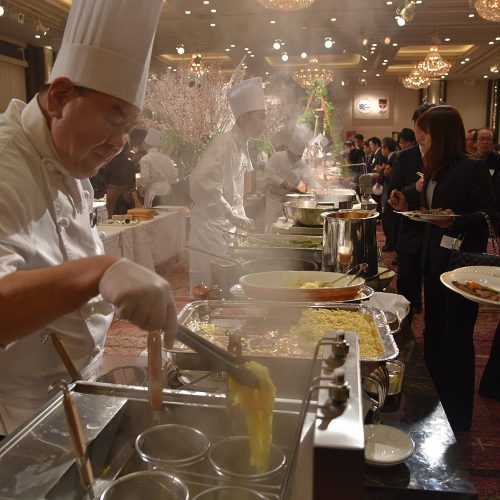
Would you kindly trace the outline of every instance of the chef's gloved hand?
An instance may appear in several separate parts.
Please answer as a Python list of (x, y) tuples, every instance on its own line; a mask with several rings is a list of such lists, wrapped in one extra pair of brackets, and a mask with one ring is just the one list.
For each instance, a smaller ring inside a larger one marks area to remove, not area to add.
[(164, 329), (164, 343), (166, 347), (171, 347), (176, 336), (177, 328), (177, 314), (174, 299), (169, 283), (157, 274), (144, 267), (124, 258), (122, 258), (109, 267), (103, 274), (99, 283), (99, 291), (103, 299), (113, 304), (121, 318), (128, 320), (142, 329), (147, 330)]
[(228, 217), (229, 221), (235, 226), (239, 229), (245, 230), (249, 230), (253, 228), (254, 226), (254, 222), (252, 219), (233, 214)]

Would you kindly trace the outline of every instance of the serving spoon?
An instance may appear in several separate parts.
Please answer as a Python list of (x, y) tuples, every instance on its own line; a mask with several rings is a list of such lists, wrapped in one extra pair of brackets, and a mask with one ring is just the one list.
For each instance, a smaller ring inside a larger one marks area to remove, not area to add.
[(350, 268), (346, 273), (339, 277), (331, 281), (325, 281), (320, 284), (320, 288), (333, 288), (333, 285), (337, 283), (341, 280), (352, 275), (348, 274), (357, 267), (359, 267), (358, 271), (354, 274), (350, 280), (346, 283), (346, 287), (350, 285), (360, 274), (368, 268), (368, 263), (360, 263)]

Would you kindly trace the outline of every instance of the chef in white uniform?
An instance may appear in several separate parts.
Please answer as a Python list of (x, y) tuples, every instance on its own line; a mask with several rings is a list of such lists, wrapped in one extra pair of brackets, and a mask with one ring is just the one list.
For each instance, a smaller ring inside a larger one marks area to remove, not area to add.
[[(256, 77), (239, 82), (228, 91), (227, 97), (236, 122), (231, 131), (216, 136), (202, 155), (190, 177), (191, 198), (195, 204), (192, 213), (189, 244), (193, 247), (202, 249), (217, 255), (226, 255), (226, 249), (223, 244), (226, 231), (234, 227), (245, 230), (253, 228), (253, 221), (246, 216), (243, 204), (245, 172), (253, 171), (248, 152), (248, 140), (258, 138), (264, 129), (266, 116), (265, 99), (261, 78)], [(202, 282), (209, 285), (210, 275), (210, 257), (190, 250), (190, 276), (191, 288)]]
[(60, 51), (50, 76), (50, 84), (27, 104), (14, 99), (0, 118), (0, 340), (0, 435), (9, 434), (49, 399), (48, 386), (68, 375), (51, 342), (41, 343), (47, 333), (56, 333), (79, 370), (101, 352), (115, 306), (119, 315), (144, 329), (166, 328), (166, 344), (171, 343), (176, 331), (175, 305), (168, 283), (156, 274), (132, 262), (103, 254), (103, 246), (96, 229), (91, 227), (89, 214), (94, 194), (88, 179), (122, 149), (142, 107), (153, 39), (162, 4), (162, 0), (146, 0), (147, 8), (136, 9), (136, 0), (73, 0)]
[(151, 127), (148, 131), (144, 141), (144, 149), (148, 152), (139, 160), (141, 180), (141, 184), (144, 191), (144, 208), (151, 208), (155, 197), (168, 195), (171, 191), (171, 184), (177, 181), (178, 177), (178, 172), (172, 160), (157, 149), (161, 136), (160, 130)]
[(301, 182), (309, 187), (315, 185), (315, 182), (310, 168), (307, 163), (302, 157), (305, 149), (308, 143), (313, 137), (313, 133), (307, 125), (303, 124), (296, 124), (292, 134), (286, 151), (280, 151), (273, 154), (266, 163), (265, 170), (265, 181), (267, 185), (266, 205), (265, 214), (265, 225), (270, 228), (277, 218), (283, 214), (283, 208), (282, 204), (286, 201), (286, 194), (291, 193), (302, 193), (303, 191), (298, 187)]

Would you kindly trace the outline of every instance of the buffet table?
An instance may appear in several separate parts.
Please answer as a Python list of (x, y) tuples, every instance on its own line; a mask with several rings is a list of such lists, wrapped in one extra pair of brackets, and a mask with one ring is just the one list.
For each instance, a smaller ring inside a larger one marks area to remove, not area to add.
[(179, 255), (184, 245), (186, 225), (185, 207), (166, 207), (158, 210), (159, 214), (149, 221), (143, 221), (133, 225), (119, 224), (115, 225), (104, 223), (98, 224), (98, 229), (102, 236), (106, 254), (129, 259), (152, 270), (157, 266)]
[(476, 491), (465, 465), (456, 441), (426, 367), (423, 357), (417, 348), (411, 329), (405, 322), (402, 330), (394, 336), (400, 351), (398, 359), (405, 363), (406, 369), (401, 403), (398, 410), (394, 412), (381, 411), (382, 423), (397, 427), (408, 433), (415, 443), (415, 450), (412, 456), (402, 464), (386, 468), (377, 468), (366, 465), (365, 486), (365, 499), (416, 499), (441, 497), (463, 499), (477, 499)]

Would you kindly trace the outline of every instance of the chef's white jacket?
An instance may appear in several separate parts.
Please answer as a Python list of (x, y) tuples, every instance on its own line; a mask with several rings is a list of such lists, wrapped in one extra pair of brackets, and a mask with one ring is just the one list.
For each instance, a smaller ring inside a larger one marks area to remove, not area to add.
[(139, 161), (141, 178), (141, 183), (144, 190), (144, 208), (151, 208), (153, 200), (156, 196), (163, 196), (168, 195), (171, 191), (171, 184), (177, 181), (178, 176), (178, 172), (172, 160), (167, 156), (159, 152), (157, 148), (152, 147)]
[(309, 187), (316, 185), (311, 169), (306, 162), (302, 159), (295, 163), (290, 162), (286, 151), (280, 151), (271, 155), (265, 166), (265, 181), (267, 186), (265, 219), (265, 223), (269, 228), (274, 223), (279, 216), (283, 215), (283, 209), (282, 204), (286, 199), (286, 195), (289, 191), (280, 186), (285, 181), (296, 187), (301, 181)]
[[(90, 228), (90, 215), (93, 193), (89, 180), (82, 181), (72, 178), (61, 164), (55, 152), (46, 122), (35, 97), (28, 105), (16, 100), (11, 101), (5, 113), (0, 116), (0, 238), (0, 278), (19, 270), (34, 270), (81, 258), (103, 253), (103, 247), (96, 228)], [(49, 398), (48, 389), (51, 384), (61, 379), (68, 379), (68, 375), (51, 342), (41, 343), (47, 331), (55, 331), (79, 370), (102, 350), (106, 333), (112, 318), (113, 307), (98, 295), (73, 312), (59, 318), (44, 328), (20, 340), (0, 348), (0, 434), (9, 433), (27, 419)], [(52, 300), (47, 296), (47, 305)]]
[[(200, 158), (190, 177), (190, 194), (194, 204), (191, 221), (190, 240), (189, 245), (222, 256), (228, 252), (224, 244), (225, 234), (232, 226), (227, 219), (227, 215), (234, 214), (245, 218), (245, 212), (243, 204), (245, 172), (253, 170), (248, 154), (247, 139), (236, 124), (231, 131), (216, 136), (207, 148)], [(211, 258), (198, 252), (190, 251), (190, 268), (191, 288), (201, 282), (210, 284), (210, 262)]]

